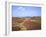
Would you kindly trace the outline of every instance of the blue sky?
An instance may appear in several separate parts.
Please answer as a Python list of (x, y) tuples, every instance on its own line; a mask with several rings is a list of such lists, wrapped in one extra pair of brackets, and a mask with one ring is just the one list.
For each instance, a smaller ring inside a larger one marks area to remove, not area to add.
[(12, 9), (12, 16), (17, 17), (22, 17), (31, 16), (29, 17), (36, 16), (41, 16), (41, 7), (37, 7), (31, 6), (14, 6), (13, 4)]

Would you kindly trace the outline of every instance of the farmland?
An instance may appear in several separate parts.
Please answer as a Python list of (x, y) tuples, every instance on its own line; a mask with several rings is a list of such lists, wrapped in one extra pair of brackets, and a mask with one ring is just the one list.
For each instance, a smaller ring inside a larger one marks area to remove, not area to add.
[(16, 31), (25, 30), (40, 30), (41, 28), (41, 17), (39, 16), (34, 16), (32, 17), (12, 17), (12, 31)]

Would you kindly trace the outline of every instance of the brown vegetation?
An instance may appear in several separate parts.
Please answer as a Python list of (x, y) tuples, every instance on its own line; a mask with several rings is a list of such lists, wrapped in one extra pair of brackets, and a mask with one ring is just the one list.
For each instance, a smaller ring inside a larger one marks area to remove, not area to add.
[(41, 29), (41, 18), (40, 17), (36, 17), (26, 18), (27, 17), (23, 18), (12, 17), (12, 31), (16, 31), (23, 30), (37, 30)]

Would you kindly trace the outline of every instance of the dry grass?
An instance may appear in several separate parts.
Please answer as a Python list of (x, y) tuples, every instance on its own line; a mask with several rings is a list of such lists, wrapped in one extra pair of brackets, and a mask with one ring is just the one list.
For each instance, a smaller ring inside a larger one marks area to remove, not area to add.
[(12, 31), (16, 31), (23, 30), (37, 30), (41, 29), (41, 18), (40, 17), (36, 17), (26, 18), (27, 17), (23, 18), (12, 17)]

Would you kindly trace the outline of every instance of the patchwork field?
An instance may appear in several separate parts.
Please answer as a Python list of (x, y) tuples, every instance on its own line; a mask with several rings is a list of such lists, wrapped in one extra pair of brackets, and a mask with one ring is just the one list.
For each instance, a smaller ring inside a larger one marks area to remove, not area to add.
[(12, 17), (12, 31), (16, 31), (25, 30), (40, 30), (41, 28), (41, 17), (39, 16), (35, 16), (33, 17)]

